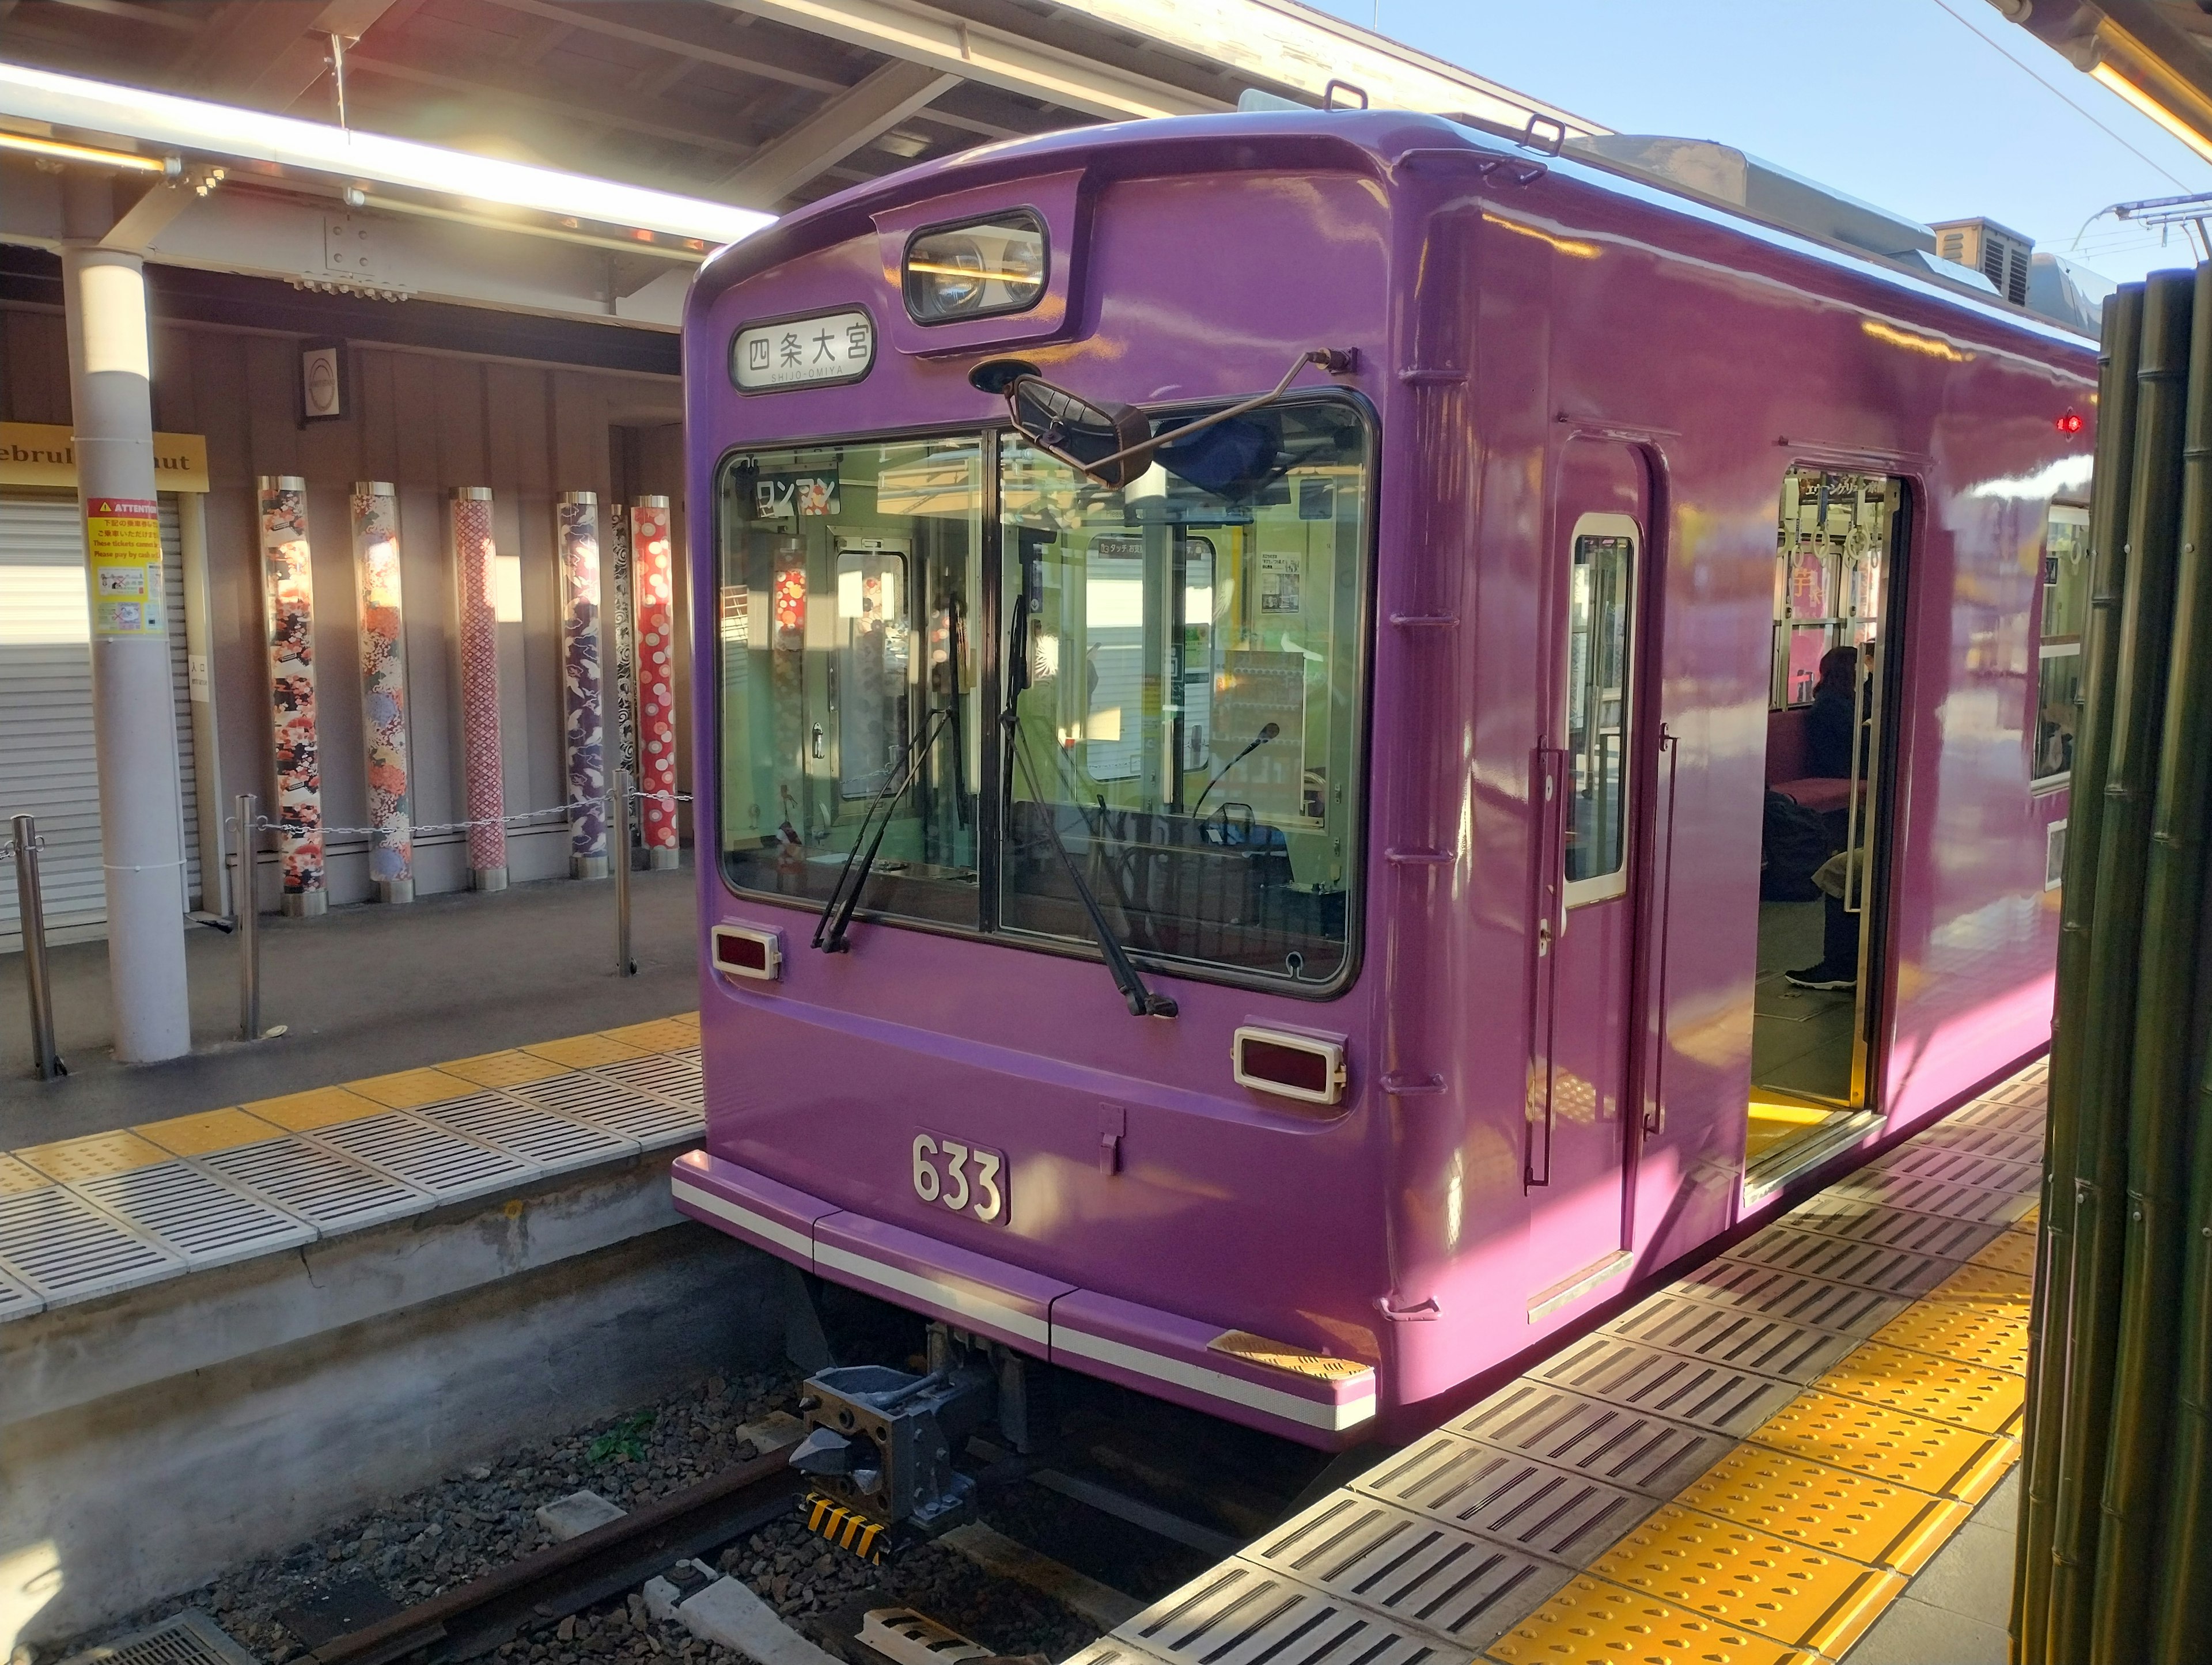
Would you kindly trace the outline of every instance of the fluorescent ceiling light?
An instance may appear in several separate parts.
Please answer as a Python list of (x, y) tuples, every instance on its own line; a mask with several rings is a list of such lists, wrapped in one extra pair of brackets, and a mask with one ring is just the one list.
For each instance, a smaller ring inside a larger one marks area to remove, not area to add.
[(131, 171), (164, 173), (167, 165), (161, 159), (12, 132), (0, 130), (0, 149), (14, 150), (59, 161), (91, 164)]
[(0, 113), (60, 127), (99, 132), (352, 179), (455, 195), (497, 204), (727, 244), (772, 223), (775, 216), (721, 204), (380, 135), (8, 64), (0, 64)]
[(2107, 62), (2099, 62), (2091, 71), (2092, 77), (2136, 108), (2195, 151), (2202, 158), (2212, 161), (2212, 140), (2191, 127)]

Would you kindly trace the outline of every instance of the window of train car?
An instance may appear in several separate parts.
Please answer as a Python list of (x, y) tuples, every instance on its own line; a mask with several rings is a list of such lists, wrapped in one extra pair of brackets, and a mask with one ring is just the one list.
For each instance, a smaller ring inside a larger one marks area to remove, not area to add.
[(1620, 894), (1626, 890), (1628, 791), (1626, 750), (1632, 686), (1637, 544), (1633, 522), (1616, 514), (1590, 514), (1578, 523), (1572, 538), (1569, 595), (1566, 732), (1571, 794), (1564, 866), (1569, 906)]
[(1081, 903), (1054, 848), (1054, 829), (1099, 898), (1112, 929), (1133, 952), (1292, 982), (1329, 985), (1349, 968), (1348, 896), (1357, 877), (1363, 604), (1372, 443), (1364, 418), (1348, 402), (1328, 399), (1282, 404), (1212, 430), (1115, 492), (1009, 434), (1001, 462), (1002, 579), (1011, 651), (1027, 663), (1014, 693), (1000, 906), (1004, 929), (1088, 943)]
[(2082, 508), (2062, 505), (2051, 507), (2047, 522), (2040, 611), (2036, 724), (2032, 773), (2035, 789), (2046, 791), (2064, 785), (2070, 775), (2081, 692), (2081, 646), (2088, 603), (2087, 511)]
[(1771, 708), (1777, 712), (1811, 707), (1820, 681), (1822, 660), (1834, 648), (1871, 641), (1881, 609), (1892, 521), (1899, 505), (1900, 485), (1888, 477), (1828, 472), (1809, 468), (1792, 468), (1784, 477), (1778, 523), (1773, 605), (1774, 635)]
[(727, 879), (740, 889), (825, 901), (872, 811), (890, 821), (863, 897), (869, 911), (970, 927), (979, 924), (976, 787), (982, 762), (976, 651), (967, 624), (979, 584), (985, 489), (982, 439), (973, 434), (947, 439), (763, 452), (726, 459), (719, 489), (722, 863)]

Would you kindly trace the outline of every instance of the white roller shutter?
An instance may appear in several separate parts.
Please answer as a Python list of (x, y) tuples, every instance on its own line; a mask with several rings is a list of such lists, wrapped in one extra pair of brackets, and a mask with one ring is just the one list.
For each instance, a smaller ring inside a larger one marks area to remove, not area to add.
[[(40, 854), (43, 902), (50, 940), (82, 939), (103, 934), (105, 921), (82, 521), (74, 494), (0, 494), (0, 823), (19, 812), (34, 815), (45, 848)], [(179, 906), (199, 891), (197, 817), (183, 811), (194, 801), (187, 662), (183, 629), (182, 565), (174, 499), (162, 496), (161, 521), (170, 619), (173, 701), (179, 731), (179, 820), (185, 842), (186, 869)], [(0, 951), (21, 951), (13, 866), (0, 874)]]

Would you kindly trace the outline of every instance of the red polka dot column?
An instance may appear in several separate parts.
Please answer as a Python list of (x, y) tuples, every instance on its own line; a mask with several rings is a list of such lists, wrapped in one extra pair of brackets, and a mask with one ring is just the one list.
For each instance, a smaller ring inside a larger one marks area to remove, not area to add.
[(458, 580), (464, 741), (464, 796), (469, 862), (474, 888), (489, 892), (505, 890), (507, 881), (503, 801), (496, 593), (496, 553), (492, 525), (492, 493), (488, 487), (459, 487), (453, 489), (450, 510), (454, 563)]
[(638, 790), (642, 795), (640, 823), (650, 866), (672, 868), (679, 863), (672, 562), (669, 499), (663, 495), (642, 495), (631, 508), (635, 652), (638, 707)]

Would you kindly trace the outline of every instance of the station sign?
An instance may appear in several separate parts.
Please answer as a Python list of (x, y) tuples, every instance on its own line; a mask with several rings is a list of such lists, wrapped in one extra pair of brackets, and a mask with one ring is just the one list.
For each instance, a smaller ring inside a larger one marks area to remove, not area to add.
[[(65, 425), (0, 422), (0, 486), (73, 489), (78, 484), (72, 429)], [(156, 490), (205, 493), (210, 489), (205, 438), (200, 435), (155, 433), (153, 436)]]
[(731, 343), (730, 371), (732, 382), (742, 392), (759, 392), (854, 381), (865, 376), (872, 364), (877, 337), (872, 319), (865, 309), (855, 307), (814, 315), (765, 321), (739, 329)]

